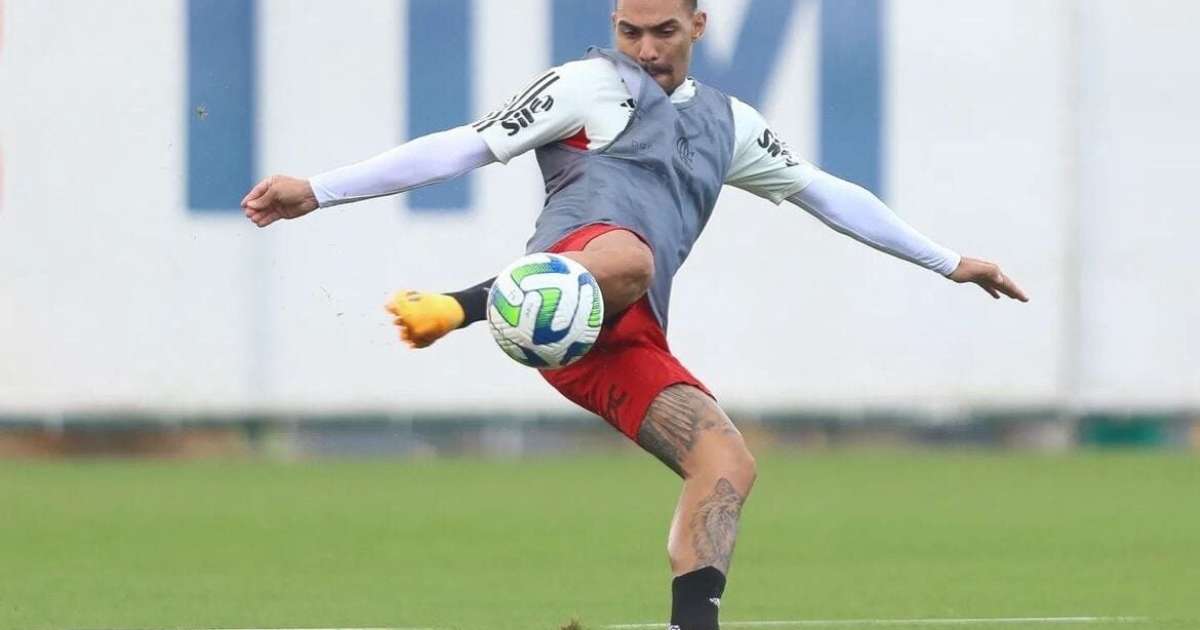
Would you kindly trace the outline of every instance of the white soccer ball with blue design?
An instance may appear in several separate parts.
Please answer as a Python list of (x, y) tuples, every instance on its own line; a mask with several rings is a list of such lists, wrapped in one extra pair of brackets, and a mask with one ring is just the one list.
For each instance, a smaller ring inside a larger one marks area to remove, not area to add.
[(540, 253), (522, 257), (499, 274), (489, 294), (487, 313), (491, 332), (501, 349), (513, 359), (524, 365), (541, 369), (554, 369), (566, 366), (580, 359), (589, 351), (599, 335), (604, 315), (603, 302), (599, 286), (591, 274), (578, 262), (557, 254)]

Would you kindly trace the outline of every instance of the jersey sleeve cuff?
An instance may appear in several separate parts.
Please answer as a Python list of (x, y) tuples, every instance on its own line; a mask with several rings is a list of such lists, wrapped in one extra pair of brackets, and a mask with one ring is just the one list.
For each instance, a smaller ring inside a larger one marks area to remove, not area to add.
[(488, 147), (491, 152), (498, 162), (503, 165), (507, 165), (511, 159), (515, 156), (511, 153), (489, 133), (477, 131), (476, 132), (483, 141)]
[(941, 275), (948, 277), (958, 268), (961, 263), (962, 258), (960, 254), (948, 249), (944, 249), (941, 263), (932, 269)]
[(309, 183), (320, 208), (324, 208), (332, 205), (336, 205), (337, 198), (335, 194), (331, 192), (324, 181), (323, 174), (319, 174), (309, 178)]
[(795, 167), (794, 181), (784, 188), (769, 193), (763, 197), (778, 206), (790, 197), (805, 190), (813, 182), (817, 171), (816, 167), (806, 162)]

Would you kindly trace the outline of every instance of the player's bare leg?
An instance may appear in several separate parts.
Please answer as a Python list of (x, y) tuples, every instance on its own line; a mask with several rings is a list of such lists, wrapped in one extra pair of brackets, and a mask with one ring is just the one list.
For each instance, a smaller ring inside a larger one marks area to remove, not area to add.
[(716, 629), (719, 601), (730, 566), (742, 507), (756, 480), (756, 464), (740, 433), (714, 400), (699, 389), (684, 384), (665, 389), (650, 406), (638, 435), (638, 443), (678, 474), (684, 481), (668, 537), (668, 553), (674, 580), (673, 591), (672, 624), (683, 630), (711, 630)]
[(591, 240), (582, 251), (568, 251), (561, 254), (580, 263), (589, 271), (599, 284), (605, 305), (605, 312), (614, 316), (636, 302), (649, 290), (654, 274), (654, 261), (650, 248), (632, 232), (622, 229), (604, 233)]
[[(563, 252), (563, 255), (581, 263), (597, 279), (605, 304), (605, 311), (610, 318), (639, 300), (648, 290), (653, 277), (654, 265), (651, 250), (636, 235), (626, 230), (614, 230), (592, 239), (582, 251)], [(456, 293), (446, 294), (405, 290), (396, 293), (386, 307), (393, 316), (402, 340), (413, 348), (427, 347), (450, 332), (486, 318), (486, 299), (492, 280)]]

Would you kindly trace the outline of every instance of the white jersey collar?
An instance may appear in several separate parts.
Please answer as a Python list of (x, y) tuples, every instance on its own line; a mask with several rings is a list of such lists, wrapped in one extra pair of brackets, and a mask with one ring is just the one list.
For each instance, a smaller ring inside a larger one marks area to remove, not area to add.
[(687, 102), (694, 98), (697, 90), (694, 78), (688, 76), (683, 83), (678, 86), (670, 96), (671, 103), (678, 104)]

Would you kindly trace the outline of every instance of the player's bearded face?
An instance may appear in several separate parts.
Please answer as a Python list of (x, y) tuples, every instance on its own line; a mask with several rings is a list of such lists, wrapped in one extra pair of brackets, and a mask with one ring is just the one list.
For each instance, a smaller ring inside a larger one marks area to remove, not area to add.
[(620, 0), (613, 16), (618, 50), (633, 58), (670, 94), (687, 78), (694, 43), (703, 35), (707, 17), (704, 12), (692, 10), (688, 2), (684, 0)]

